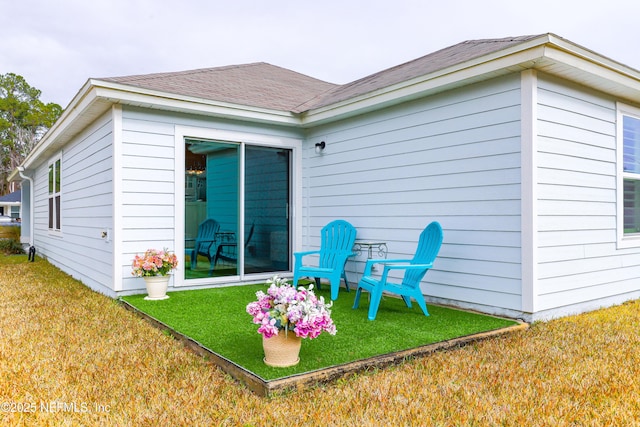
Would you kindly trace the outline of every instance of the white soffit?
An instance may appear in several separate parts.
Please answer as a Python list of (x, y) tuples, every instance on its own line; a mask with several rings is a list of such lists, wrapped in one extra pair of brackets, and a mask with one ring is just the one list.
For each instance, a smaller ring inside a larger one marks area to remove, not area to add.
[(298, 125), (299, 121), (296, 115), (290, 112), (208, 100), (200, 98), (176, 95), (169, 93), (134, 87), (126, 85), (98, 80), (92, 80), (92, 84), (97, 88), (97, 96), (110, 102), (146, 108), (159, 109), (192, 114), (196, 114), (246, 120), (276, 124), (291, 125)]
[(551, 75), (555, 75), (593, 89), (636, 103), (640, 103), (640, 74), (636, 71), (614, 63), (610, 63), (606, 59), (595, 57), (578, 56), (573, 52), (552, 47), (548, 47), (545, 51), (546, 65), (539, 64), (536, 68)]

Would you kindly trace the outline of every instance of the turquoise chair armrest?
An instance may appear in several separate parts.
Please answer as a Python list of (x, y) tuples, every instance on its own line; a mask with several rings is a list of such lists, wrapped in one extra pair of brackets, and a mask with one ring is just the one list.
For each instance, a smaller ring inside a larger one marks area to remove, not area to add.
[(398, 264), (407, 263), (407, 264), (411, 262), (411, 260), (407, 259), (380, 259), (376, 262), (383, 264)]
[(406, 264), (402, 265), (398, 264), (385, 265), (382, 273), (381, 282), (386, 283), (387, 278), (389, 271), (394, 270), (424, 270), (432, 268), (433, 264), (429, 263), (427, 264)]
[(433, 264), (429, 263), (430, 264), (415, 264), (401, 265), (395, 264), (389, 265), (385, 265), (384, 268), (389, 270), (396, 269), (402, 269), (406, 270), (415, 269), (419, 269), (432, 268)]
[(318, 254), (321, 252), (318, 250), (314, 250), (312, 251), (294, 252), (294, 256), (299, 257), (303, 257), (307, 255), (314, 254)]
[(368, 259), (366, 262), (364, 271), (363, 276), (370, 276), (374, 264), (400, 263), (409, 263), (410, 261), (411, 260), (401, 259)]
[(403, 260), (398, 260), (378, 259), (367, 259), (365, 265), (364, 271), (363, 273), (363, 277), (371, 276), (371, 272), (375, 264), (384, 264), (388, 262), (394, 262), (405, 261)]
[(300, 268), (302, 267), (302, 262), (304, 257), (308, 255), (319, 254), (320, 254), (320, 250), (312, 250), (314, 251), (310, 251), (296, 252), (294, 253), (295, 261), (294, 271), (296, 271)]
[(319, 254), (320, 254), (320, 251), (318, 250), (315, 250), (311, 251), (295, 252), (294, 254), (295, 260), (296, 258), (296, 263), (300, 263), (302, 262), (302, 258), (308, 255)]

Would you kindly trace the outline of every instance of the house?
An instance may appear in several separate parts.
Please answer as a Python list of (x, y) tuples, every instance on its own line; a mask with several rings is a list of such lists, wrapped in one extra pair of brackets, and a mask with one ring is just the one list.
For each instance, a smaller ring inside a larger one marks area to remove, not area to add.
[[(62, 115), (10, 179), (22, 181), (23, 237), (46, 259), (99, 292), (112, 296), (144, 292), (143, 280), (131, 276), (131, 259), (149, 247), (175, 250), (181, 263), (170, 284), (172, 290), (258, 282), (276, 273), (291, 274), (293, 251), (318, 248), (320, 228), (334, 218), (344, 218), (358, 228), (358, 238), (386, 243), (389, 258), (411, 257), (420, 231), (434, 219), (444, 228), (444, 243), (434, 267), (422, 283), (427, 300), (532, 321), (586, 311), (640, 297), (640, 161), (640, 72), (553, 34), (529, 36), (466, 41), (344, 85), (331, 84), (272, 65), (258, 63), (190, 71), (87, 80)], [(235, 243), (236, 262), (220, 262), (211, 274), (209, 260), (188, 261), (200, 224), (209, 217), (218, 221), (220, 238)], [(347, 263), (347, 274), (354, 283), (362, 273), (364, 254)]]
[(3, 196), (0, 196), (0, 216), (9, 216), (13, 218), (21, 218), (21, 190), (17, 190)]

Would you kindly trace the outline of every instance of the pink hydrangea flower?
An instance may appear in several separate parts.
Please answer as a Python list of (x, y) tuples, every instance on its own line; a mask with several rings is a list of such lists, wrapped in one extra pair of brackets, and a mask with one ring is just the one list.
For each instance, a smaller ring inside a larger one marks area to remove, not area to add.
[(301, 287), (296, 288), (277, 275), (268, 280), (269, 287), (266, 293), (262, 291), (255, 292), (257, 300), (246, 305), (246, 310), (253, 318), (253, 323), (260, 325), (257, 331), (267, 339), (286, 329), (293, 332), (299, 337), (312, 339), (318, 337), (323, 331), (335, 336), (337, 329), (331, 318), (331, 303), (325, 303), (323, 296), (318, 298), (313, 291), (313, 284), (308, 289)]
[(132, 275), (140, 277), (143, 276), (164, 276), (168, 274), (177, 267), (178, 263), (177, 256), (171, 253), (166, 249), (161, 250), (149, 249), (141, 256), (136, 254), (132, 263)]

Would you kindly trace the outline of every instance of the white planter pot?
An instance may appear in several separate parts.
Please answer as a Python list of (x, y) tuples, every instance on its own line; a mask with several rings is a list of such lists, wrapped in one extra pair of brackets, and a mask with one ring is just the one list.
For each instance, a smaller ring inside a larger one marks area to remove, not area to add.
[(166, 293), (168, 287), (168, 283), (170, 279), (169, 275), (165, 276), (147, 276), (143, 277), (145, 281), (148, 296), (143, 299), (148, 300), (163, 300), (169, 298), (169, 297)]

